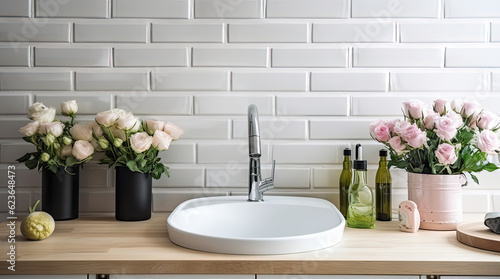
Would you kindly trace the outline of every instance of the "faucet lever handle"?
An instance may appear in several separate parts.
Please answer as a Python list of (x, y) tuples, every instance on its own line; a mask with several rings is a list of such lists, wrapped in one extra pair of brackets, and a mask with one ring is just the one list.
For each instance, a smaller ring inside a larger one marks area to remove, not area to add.
[(274, 181), (275, 171), (275, 166), (276, 160), (273, 160), (272, 165), (271, 176), (271, 180)]

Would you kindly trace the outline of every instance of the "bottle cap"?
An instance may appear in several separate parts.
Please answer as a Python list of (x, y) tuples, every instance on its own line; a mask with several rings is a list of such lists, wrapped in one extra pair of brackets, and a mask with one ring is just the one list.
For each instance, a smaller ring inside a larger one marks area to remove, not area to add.
[(351, 156), (351, 149), (347, 148), (345, 148), (343, 152), (343, 155), (346, 156)]
[(379, 156), (387, 156), (388, 154), (387, 150), (385, 149), (381, 149), (379, 152)]
[(356, 170), (361, 170), (366, 171), (367, 169), (367, 162), (366, 160), (362, 160), (362, 149), (361, 144), (357, 144), (356, 147), (355, 152), (356, 150), (356, 157), (353, 163), (353, 168)]

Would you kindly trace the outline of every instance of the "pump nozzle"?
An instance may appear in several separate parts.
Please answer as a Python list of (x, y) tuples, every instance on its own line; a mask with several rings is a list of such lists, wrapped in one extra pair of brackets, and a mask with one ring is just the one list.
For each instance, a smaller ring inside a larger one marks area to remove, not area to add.
[(355, 170), (362, 170), (366, 171), (367, 169), (367, 161), (362, 159), (362, 148), (361, 144), (357, 144), (355, 148), (355, 152), (356, 152), (353, 166)]
[(356, 156), (355, 160), (362, 160), (362, 148), (361, 144), (357, 144), (355, 148)]

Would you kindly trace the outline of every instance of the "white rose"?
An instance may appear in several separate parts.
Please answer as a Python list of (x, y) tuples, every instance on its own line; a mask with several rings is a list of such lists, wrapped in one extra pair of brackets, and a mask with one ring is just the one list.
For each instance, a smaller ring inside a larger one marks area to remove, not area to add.
[(76, 102), (76, 100), (69, 100), (71, 101), (63, 102), (61, 104), (61, 111), (62, 115), (69, 116), (76, 113), (78, 110), (78, 106)]
[(72, 134), (73, 139), (78, 140), (91, 141), (93, 137), (92, 132), (91, 123), (85, 122), (87, 123), (78, 123), (71, 128), (70, 131), (71, 136)]
[(131, 146), (134, 151), (138, 153), (142, 153), (150, 148), (153, 142), (153, 137), (149, 136), (146, 132), (140, 132), (131, 136), (130, 139)]
[(65, 125), (63, 123), (56, 121), (54, 122), (44, 123), (40, 124), (39, 131), (39, 133), (44, 134), (49, 134), (49, 133), (55, 136), (55, 137), (59, 137), (63, 133)]
[(96, 115), (95, 120), (96, 122), (101, 125), (105, 127), (109, 127), (115, 123), (119, 117), (119, 116), (115, 110), (110, 110), (106, 111), (100, 112)]
[(111, 129), (110, 130), (114, 137), (117, 138), (121, 139), (122, 141), (126, 141), (126, 134), (124, 130), (111, 127)]
[(92, 127), (93, 135), (97, 138), (98, 138), (102, 137), (103, 133), (102, 128), (95, 122), (93, 122), (91, 126)]
[(146, 132), (150, 135), (152, 135), (154, 134), (156, 130), (163, 130), (165, 125), (165, 123), (164, 121), (146, 120), (145, 119), (144, 124)]
[(129, 130), (133, 133), (137, 132), (139, 129), (140, 125), (140, 121), (135, 117), (134, 117), (132, 113), (128, 113), (124, 116), (121, 116), (116, 122), (118, 128), (121, 129), (125, 130)]
[(461, 113), (461, 111), (463, 107), (463, 100), (459, 99), (455, 99), (451, 101), (451, 106), (452, 110), (453, 110), (457, 113)]
[(46, 123), (54, 121), (56, 112), (55, 108), (50, 108), (44, 105), (43, 103), (37, 102), (30, 107), (29, 110), (28, 118), (33, 119), (31, 120), (39, 121), (42, 123)]
[(75, 143), (72, 150), (72, 155), (78, 160), (83, 160), (87, 158), (93, 154), (94, 153), (94, 149), (92, 145), (88, 141), (80, 140), (79, 140), (75, 142)]
[(167, 122), (164, 127), (163, 131), (170, 135), (173, 139), (173, 140), (177, 140), (184, 132), (181, 128), (170, 122)]
[(62, 147), (61, 152), (61, 158), (65, 158), (68, 157), (72, 155), (72, 149), (73, 149), (71, 145), (66, 145)]
[(37, 133), (40, 127), (40, 121), (33, 121), (22, 127), (19, 130), (21, 133), (29, 137)]
[(154, 132), (152, 145), (156, 148), (161, 151), (168, 149), (169, 146), (173, 138), (170, 135), (163, 131), (158, 130)]

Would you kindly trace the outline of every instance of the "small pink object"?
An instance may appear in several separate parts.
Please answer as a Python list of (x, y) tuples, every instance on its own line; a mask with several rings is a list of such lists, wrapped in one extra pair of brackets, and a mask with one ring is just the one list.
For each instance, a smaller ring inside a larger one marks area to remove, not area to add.
[(411, 233), (417, 232), (420, 226), (420, 215), (415, 202), (407, 200), (400, 203), (399, 206), (399, 222), (400, 220), (399, 226), (400, 230), (406, 232), (413, 232)]

